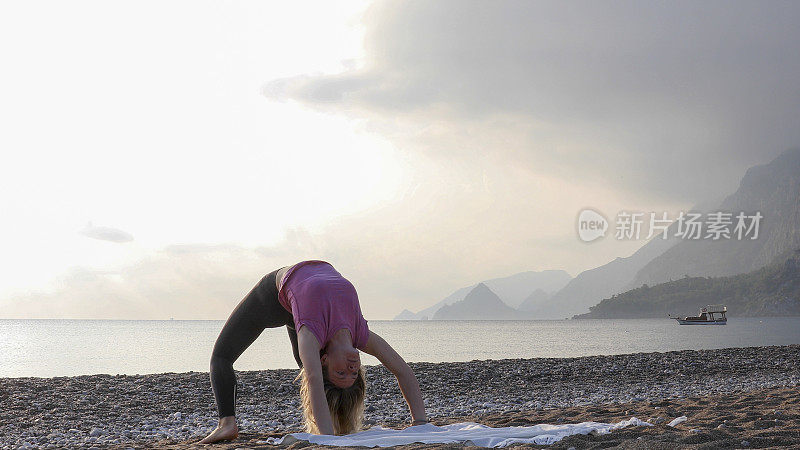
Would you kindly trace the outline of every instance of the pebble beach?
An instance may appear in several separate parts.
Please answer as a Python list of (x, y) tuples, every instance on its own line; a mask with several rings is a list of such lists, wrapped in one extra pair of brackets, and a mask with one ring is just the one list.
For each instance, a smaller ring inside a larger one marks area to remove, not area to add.
[[(800, 345), (582, 357), (490, 360), (453, 363), (410, 363), (420, 383), (429, 419), (436, 425), (472, 421), (492, 426), (533, 425), (541, 423), (616, 422), (633, 416), (651, 422), (654, 427), (633, 427), (601, 436), (572, 436), (546, 448), (729, 448), (800, 447)], [(0, 378), (0, 448), (191, 448), (217, 425), (217, 413), (207, 371), (140, 375), (94, 375), (46, 378)], [(212, 448), (268, 448), (263, 439), (302, 430), (295, 369), (238, 372), (237, 415), (241, 437)], [(410, 416), (393, 375), (381, 366), (367, 366), (367, 391), (365, 425), (409, 426)]]

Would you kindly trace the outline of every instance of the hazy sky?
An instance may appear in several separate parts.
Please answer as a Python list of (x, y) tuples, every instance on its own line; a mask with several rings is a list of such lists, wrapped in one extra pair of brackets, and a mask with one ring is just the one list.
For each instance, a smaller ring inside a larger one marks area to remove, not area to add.
[(800, 27), (800, 4), (787, 2), (476, 2), (456, 0), (431, 2), (5, 2), (0, 5), (0, 147), (1, 151), (0, 232), (0, 317), (148, 318), (223, 319), (265, 273), (304, 259), (327, 259), (357, 287), (366, 319), (389, 319), (404, 308), (418, 311), (466, 284), (528, 270), (565, 269), (572, 275), (633, 252), (644, 242), (605, 238), (587, 245), (576, 238), (575, 220), (580, 209), (590, 206), (612, 218), (618, 210), (673, 211), (734, 191), (745, 169), (800, 144)]

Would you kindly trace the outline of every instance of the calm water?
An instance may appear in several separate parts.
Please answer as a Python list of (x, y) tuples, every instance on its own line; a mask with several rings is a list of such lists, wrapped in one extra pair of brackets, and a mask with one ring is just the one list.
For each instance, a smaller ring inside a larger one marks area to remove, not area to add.
[[(696, 349), (774, 345), (800, 344), (800, 317), (786, 318), (730, 318), (727, 326), (680, 326), (668, 319), (587, 320), (575, 321), (401, 321), (369, 321), (370, 328), (383, 337), (408, 361), (424, 361), (433, 362), (512, 358), (559, 357)], [(170, 372), (207, 371), (211, 349), (225, 321), (14, 320), (0, 320), (0, 377), (38, 376), (43, 377), (106, 373), (111, 374), (138, 374)], [(296, 368), (285, 328), (266, 330), (233, 366), (238, 370), (256, 370), (276, 368)], [(379, 364), (372, 356), (363, 355), (364, 364)]]

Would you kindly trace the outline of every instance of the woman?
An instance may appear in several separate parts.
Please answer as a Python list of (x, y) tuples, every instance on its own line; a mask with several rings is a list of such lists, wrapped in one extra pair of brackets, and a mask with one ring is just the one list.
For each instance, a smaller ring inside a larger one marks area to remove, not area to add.
[(408, 365), (389, 344), (369, 329), (362, 315), (355, 287), (328, 263), (318, 260), (308, 260), (274, 271), (264, 277), (237, 306), (225, 324), (214, 346), (210, 366), (210, 377), (219, 415), (219, 425), (201, 443), (208, 443), (237, 438), (238, 432), (235, 415), (236, 379), (232, 364), (266, 327), (287, 326), (294, 356), (301, 370), (298, 377), (301, 381), (300, 393), (306, 431), (317, 434), (347, 434), (360, 430), (363, 416), (365, 389), (364, 371), (360, 363), (359, 349), (374, 356), (396, 376), (400, 388), (411, 412), (413, 426), (428, 422), (417, 378)]

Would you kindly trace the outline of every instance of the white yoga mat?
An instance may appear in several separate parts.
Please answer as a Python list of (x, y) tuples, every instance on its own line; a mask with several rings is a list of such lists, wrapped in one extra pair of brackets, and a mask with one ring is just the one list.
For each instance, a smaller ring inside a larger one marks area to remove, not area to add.
[(494, 428), (471, 422), (458, 423), (442, 426), (428, 424), (413, 426), (400, 430), (385, 428), (377, 426), (361, 432), (343, 436), (317, 435), (306, 433), (295, 433), (279, 438), (270, 438), (261, 442), (273, 445), (286, 444), (301, 440), (316, 444), (336, 446), (351, 446), (384, 447), (415, 443), (431, 444), (436, 443), (468, 443), (483, 447), (503, 447), (516, 443), (529, 443), (541, 445), (551, 444), (571, 435), (592, 433), (605, 434), (613, 430), (630, 426), (652, 426), (652, 424), (633, 417), (629, 419), (613, 424), (593, 422), (557, 425), (543, 424), (532, 426), (502, 427)]

